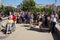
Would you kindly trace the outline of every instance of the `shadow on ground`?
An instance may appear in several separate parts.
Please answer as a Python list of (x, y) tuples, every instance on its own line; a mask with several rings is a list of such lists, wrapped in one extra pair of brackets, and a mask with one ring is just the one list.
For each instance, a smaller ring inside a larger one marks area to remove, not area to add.
[(9, 36), (5, 35), (7, 36), (0, 36), (0, 38), (1, 40), (7, 38)]
[(4, 34), (6, 34), (6, 30), (4, 29), (3, 29), (0, 31)]
[(31, 31), (42, 32), (49, 32), (49, 29), (47, 28), (44, 29), (44, 28), (41, 29), (33, 27), (28, 28), (30, 29), (26, 28), (26, 29)]
[[(32, 28), (26, 30), (28, 30), (40, 32), (46, 33), (45, 32), (49, 33), (50, 31), (46, 29), (40, 29), (31, 27)], [(54, 40), (60, 40), (59, 36), (54, 32), (53, 34), (51, 31), (52, 36)]]
[(54, 40), (60, 40), (60, 38), (55, 31), (54, 33), (51, 32), (52, 35)]
[[(29, 25), (24, 25), (26, 26), (24, 27), (28, 27), (28, 28), (25, 28), (30, 31), (33, 31), (40, 32), (47, 33), (45, 32), (49, 33), (50, 33), (50, 32), (49, 28), (46, 28), (44, 27), (40, 29), (39, 28), (31, 27), (30, 28), (28, 26)], [(53, 34), (51, 31), (52, 36), (54, 40), (60, 40), (60, 38), (55, 31)]]
[(24, 25), (24, 27), (31, 27), (28, 25)]
[(1, 40), (7, 38), (8, 38), (9, 35), (5, 33), (5, 30), (3, 29), (0, 31), (5, 35), (0, 36), (0, 38)]

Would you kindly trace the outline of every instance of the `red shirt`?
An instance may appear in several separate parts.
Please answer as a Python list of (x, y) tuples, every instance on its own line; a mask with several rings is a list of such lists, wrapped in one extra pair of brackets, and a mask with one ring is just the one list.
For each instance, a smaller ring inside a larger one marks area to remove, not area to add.
[(16, 16), (13, 16), (13, 21), (16, 21)]

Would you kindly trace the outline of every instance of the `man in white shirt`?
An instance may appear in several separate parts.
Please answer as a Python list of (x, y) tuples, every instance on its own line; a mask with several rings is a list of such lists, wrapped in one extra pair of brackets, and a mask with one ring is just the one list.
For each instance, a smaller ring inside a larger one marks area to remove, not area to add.
[(57, 14), (53, 13), (51, 15), (51, 32), (54, 32), (54, 30), (57, 20), (56, 22), (57, 18), (56, 20), (56, 15)]

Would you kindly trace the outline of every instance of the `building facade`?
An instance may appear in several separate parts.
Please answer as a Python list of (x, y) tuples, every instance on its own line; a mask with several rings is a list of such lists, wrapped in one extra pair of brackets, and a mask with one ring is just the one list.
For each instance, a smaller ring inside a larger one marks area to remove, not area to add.
[(60, 11), (60, 6), (57, 6), (57, 11)]
[(46, 5), (42, 4), (36, 4), (36, 6), (35, 4), (36, 8), (45, 8)]
[(54, 4), (46, 4), (48, 5), (40, 4), (36, 4), (36, 8), (49, 8), (54, 9)]

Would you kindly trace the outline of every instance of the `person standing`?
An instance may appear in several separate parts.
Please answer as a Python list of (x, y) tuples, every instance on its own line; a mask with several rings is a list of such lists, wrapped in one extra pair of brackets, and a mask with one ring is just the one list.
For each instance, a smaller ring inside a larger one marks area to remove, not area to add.
[(13, 18), (14, 24), (13, 22), (12, 30), (15, 31), (16, 27), (16, 23), (17, 19), (16, 12), (14, 12)]
[(47, 26), (48, 28), (48, 13), (46, 11), (44, 17), (45, 15), (45, 23), (44, 23), (46, 28)]
[(33, 15), (34, 19), (33, 17), (34, 21), (34, 24), (38, 23), (37, 22), (37, 16), (38, 16), (37, 12), (34, 12)]
[(52, 12), (51, 17), (51, 32), (54, 32), (54, 30), (57, 20), (56, 22), (57, 18), (56, 20), (56, 16), (55, 12)]
[(11, 33), (12, 29), (12, 24), (13, 22), (12, 18), (13, 20), (13, 16), (11, 12), (9, 12), (9, 14), (6, 26), (6, 33)]
[(25, 22), (27, 25), (28, 14), (29, 13), (25, 12)]
[(20, 16), (22, 20), (22, 22), (23, 24), (25, 20), (25, 16), (24, 11), (22, 11), (21, 16)]
[(42, 22), (42, 26), (45, 26), (44, 22), (45, 24), (45, 15), (44, 17), (45, 13), (43, 11), (41, 15)]
[(30, 24), (31, 12), (28, 12), (27, 18), (27, 22)]
[(7, 34), (10, 33), (8, 34), (12, 33), (12, 27), (13, 19), (12, 21), (11, 17), (8, 17), (6, 28), (6, 34)]
[(31, 12), (30, 17), (30, 25), (32, 29), (33, 26), (33, 14)]
[(41, 29), (42, 25), (42, 13), (40, 13), (39, 16), (39, 29)]
[(17, 13), (17, 23), (20, 23), (20, 15), (21, 14)]

